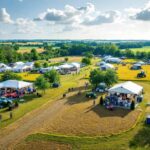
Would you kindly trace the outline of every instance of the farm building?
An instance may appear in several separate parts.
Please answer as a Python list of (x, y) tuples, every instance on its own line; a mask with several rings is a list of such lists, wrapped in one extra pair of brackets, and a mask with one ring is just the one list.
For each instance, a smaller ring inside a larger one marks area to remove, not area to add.
[(101, 71), (102, 70), (115, 69), (115, 68), (112, 64), (106, 63), (104, 65), (100, 66)]
[(143, 91), (143, 87), (130, 81), (125, 82), (120, 84), (118, 84), (108, 90), (109, 93), (107, 97), (106, 95), (107, 102), (112, 105), (116, 107), (119, 107), (130, 108), (132, 100), (133, 101), (134, 101), (136, 105), (143, 100), (143, 94), (142, 96)]

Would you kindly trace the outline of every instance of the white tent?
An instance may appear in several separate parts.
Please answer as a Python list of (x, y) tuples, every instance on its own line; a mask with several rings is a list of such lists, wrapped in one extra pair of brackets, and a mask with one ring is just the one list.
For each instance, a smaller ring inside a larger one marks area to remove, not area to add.
[(144, 65), (145, 65), (145, 62), (141, 61), (140, 61), (135, 64)]
[(130, 81), (123, 83), (115, 85), (115, 86), (109, 89), (109, 92), (111, 93), (115, 93), (130, 94), (137, 94), (137, 95), (142, 93), (143, 89), (143, 87)]
[(111, 64), (107, 63), (103, 64), (105, 65), (100, 66), (101, 70), (114, 69), (116, 68)]
[(70, 64), (64, 64), (58, 67), (61, 69), (70, 69), (74, 67)]
[(55, 71), (59, 70), (59, 67), (55, 66), (51, 66), (53, 67), (42, 68), (38, 71), (40, 71), (40, 73), (44, 73), (48, 72), (52, 70), (57, 70)]
[(20, 65), (24, 65), (26, 63), (22, 62), (16, 62), (15, 61), (14, 66)]
[(12, 68), (6, 65), (0, 67), (0, 72), (11, 71), (12, 69)]
[(33, 83), (21, 81), (13, 80), (8, 80), (0, 83), (0, 88), (10, 88), (19, 89), (33, 86)]
[(114, 63), (121, 63), (123, 61), (119, 58), (114, 57), (110, 57), (104, 60), (107, 62)]
[(80, 69), (81, 66), (80, 63), (74, 62), (70, 64), (73, 65), (71, 66), (78, 68), (76, 69)]
[(30, 67), (25, 65), (18, 65), (12, 68), (14, 69), (11, 69), (15, 72), (23, 72), (28, 69), (30, 69)]

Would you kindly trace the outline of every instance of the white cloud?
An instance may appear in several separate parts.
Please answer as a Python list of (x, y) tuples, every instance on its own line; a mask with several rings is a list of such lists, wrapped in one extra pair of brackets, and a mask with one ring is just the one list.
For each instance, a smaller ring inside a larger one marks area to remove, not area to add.
[(145, 7), (141, 9), (137, 9), (137, 12), (134, 14), (133, 15), (131, 18), (137, 20), (146, 21), (150, 21), (150, 0), (145, 6)]
[(1, 8), (0, 11), (0, 22), (8, 24), (12, 24), (13, 23), (13, 19), (12, 21), (10, 14), (6, 11), (6, 8)]
[(50, 8), (46, 11), (40, 14), (38, 18), (35, 18), (36, 21), (40, 21), (44, 20), (55, 23), (56, 24), (65, 24), (72, 25), (76, 24), (81, 25), (99, 25), (105, 23), (110, 23), (114, 22), (117, 17), (118, 17), (118, 13), (117, 11), (113, 11), (105, 12), (103, 13), (96, 10), (94, 5), (91, 3), (86, 3), (88, 4), (84, 7), (76, 8), (70, 5), (66, 5), (64, 9), (65, 10), (59, 10), (54, 8)]
[(35, 22), (29, 19), (25, 18), (17, 18), (17, 19), (15, 23), (16, 27), (16, 32), (22, 34), (20, 33), (24, 34), (37, 33), (41, 32), (41, 29), (38, 28)]

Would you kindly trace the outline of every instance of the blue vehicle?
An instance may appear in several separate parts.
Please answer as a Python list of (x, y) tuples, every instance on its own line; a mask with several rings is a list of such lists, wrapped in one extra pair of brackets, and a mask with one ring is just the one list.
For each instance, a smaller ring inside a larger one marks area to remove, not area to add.
[(0, 109), (7, 107), (11, 104), (13, 103), (12, 99), (4, 98), (6, 97), (1, 97), (0, 100)]

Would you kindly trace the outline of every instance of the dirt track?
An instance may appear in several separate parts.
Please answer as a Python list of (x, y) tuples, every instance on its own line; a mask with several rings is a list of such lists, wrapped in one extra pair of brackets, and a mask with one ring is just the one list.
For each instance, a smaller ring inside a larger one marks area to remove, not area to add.
[(57, 101), (56, 101), (47, 105), (42, 106), (41, 108), (30, 113), (26, 115), (14, 123), (3, 129), (0, 133), (0, 150), (14, 149), (13, 148), (13, 146), (28, 135), (37, 131), (37, 129), (42, 128), (42, 126), (48, 119), (49, 121), (51, 120), (55, 117), (57, 116), (57, 112), (59, 112), (63, 110), (66, 106), (63, 104), (67, 101), (63, 100), (59, 100)]

